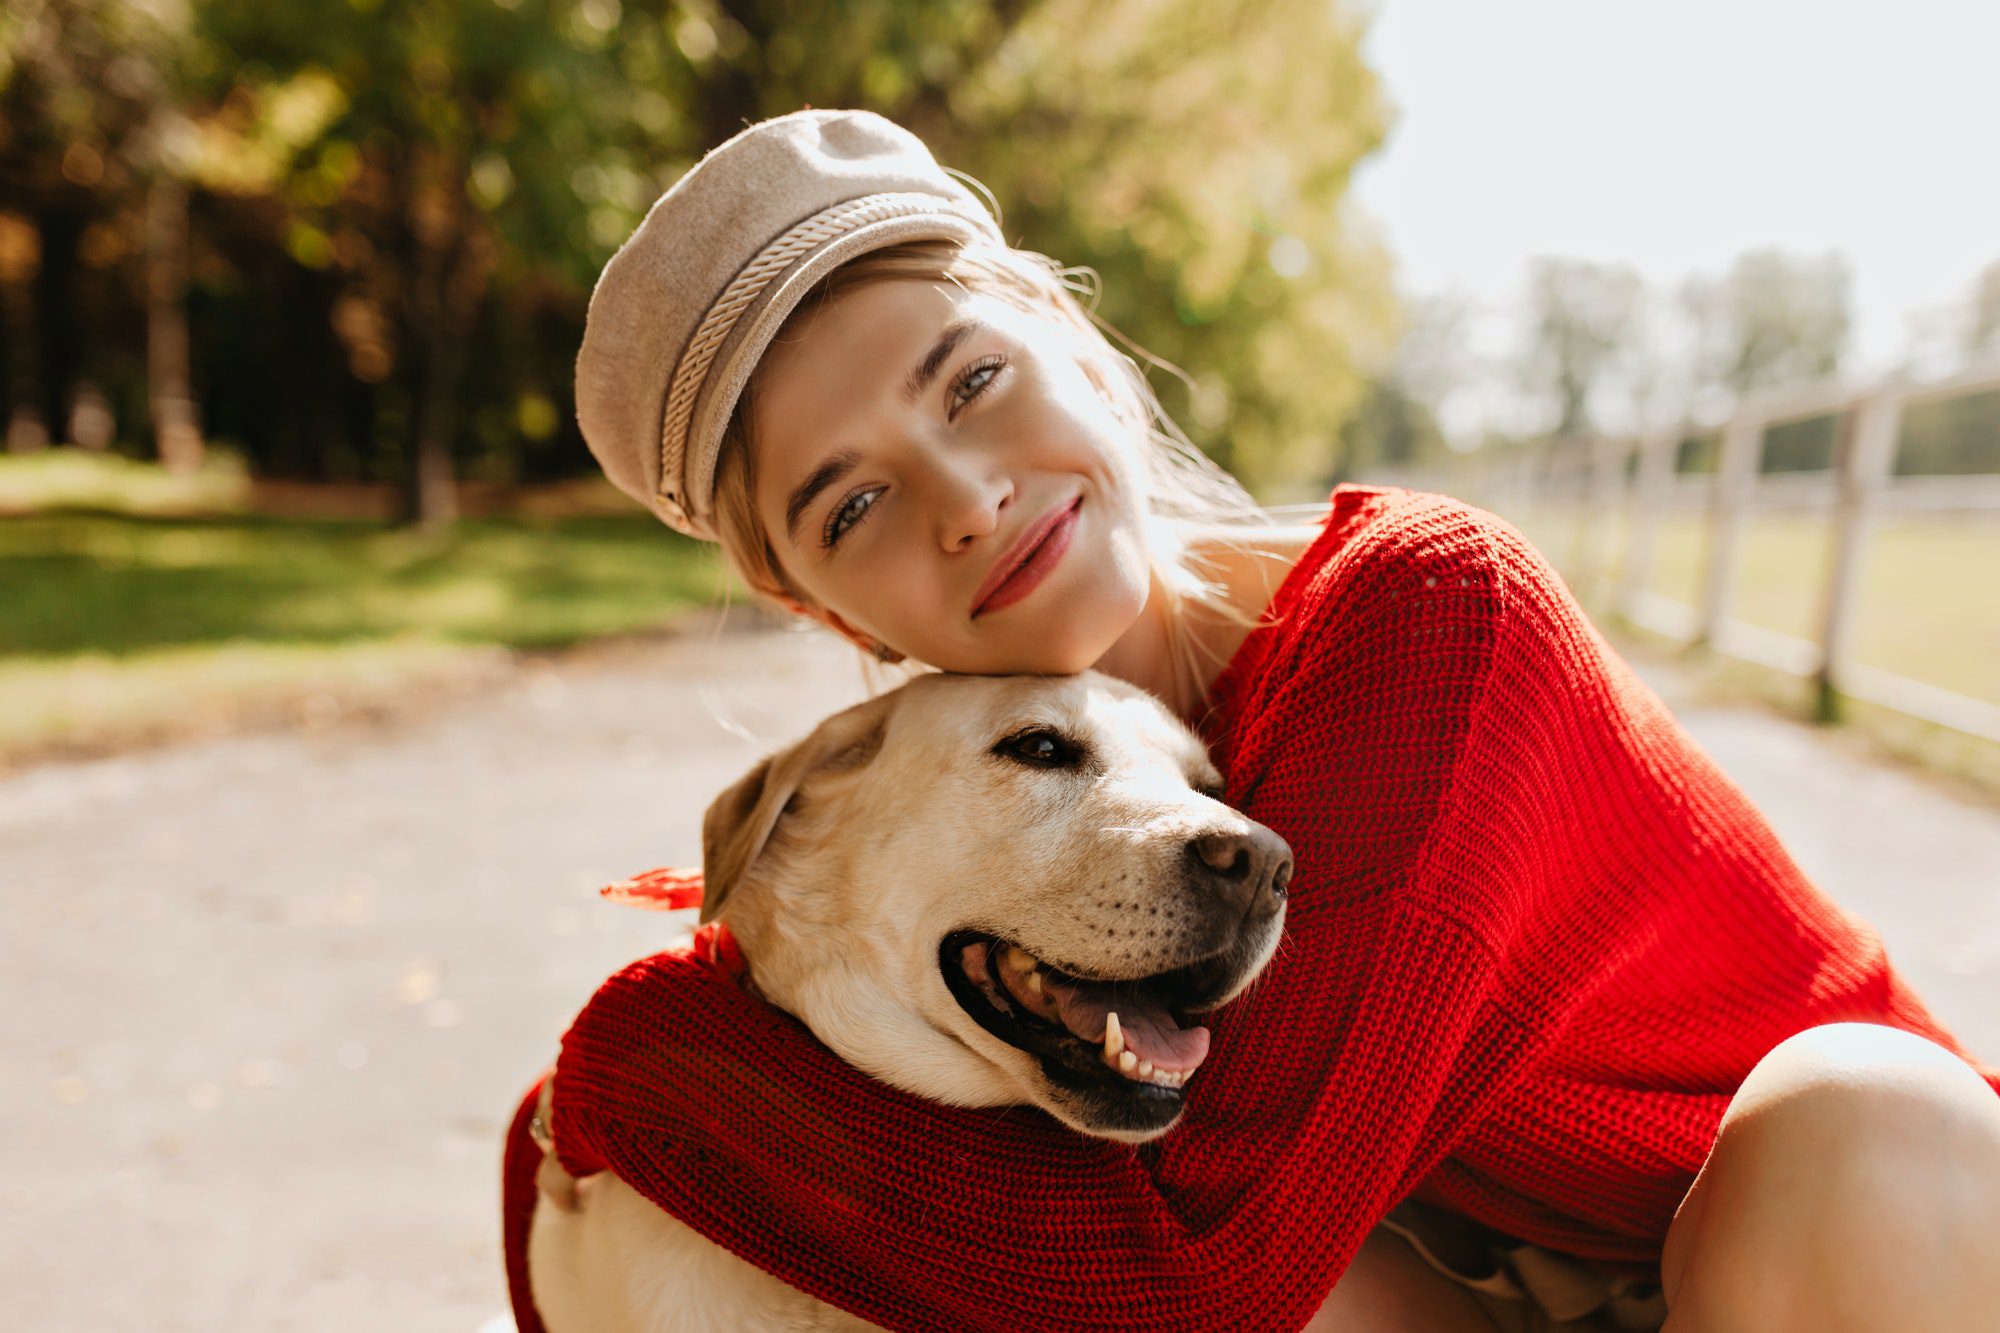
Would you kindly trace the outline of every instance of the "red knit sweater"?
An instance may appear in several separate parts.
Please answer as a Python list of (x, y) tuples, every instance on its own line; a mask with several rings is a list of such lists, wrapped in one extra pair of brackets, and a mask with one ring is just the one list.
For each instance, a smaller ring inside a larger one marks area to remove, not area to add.
[[(560, 1155), (574, 1174), (608, 1168), (696, 1230), (813, 1295), (893, 1329), (1284, 1329), (1307, 1322), (1376, 1221), (1412, 1191), (1529, 1242), (1602, 1260), (1651, 1264), (1735, 1087), (1772, 1045), (1813, 1024), (1865, 1018), (1951, 1042), (1889, 967), (1877, 936), (1814, 892), (1752, 807), (1597, 636), (1544, 561), (1505, 523), (1436, 495), (1341, 487), (1326, 527), (1274, 597), (1275, 625), (1252, 632), (1213, 690), (1202, 729), (1228, 779), (1228, 799), (1287, 838), (1297, 856), (1285, 942), (1263, 978), (1213, 1022), (1213, 1052), (1189, 1090), (1184, 1121), (1160, 1142), (1135, 1149), (1079, 1136), (1037, 1112), (948, 1109), (870, 1081), (709, 965), (676, 953), (640, 961), (606, 982), (563, 1041), (555, 1100)], [(516, 1136), (509, 1169), (508, 1249), (523, 1330), (536, 1328), (520, 1282), (534, 1156)]]

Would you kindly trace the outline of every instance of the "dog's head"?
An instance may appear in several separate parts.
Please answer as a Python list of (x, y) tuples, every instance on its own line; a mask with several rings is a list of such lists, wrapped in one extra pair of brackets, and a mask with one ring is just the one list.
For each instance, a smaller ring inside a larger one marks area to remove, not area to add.
[(916, 1094), (962, 1105), (1036, 1104), (1082, 1132), (1133, 1142), (1158, 1136), (1179, 1117), (1185, 1084), (1207, 1053), (1209, 1033), (1192, 1019), (1237, 995), (1269, 960), (1281, 930), (1292, 856), (1280, 837), (1219, 802), (1221, 779), (1197, 738), (1145, 692), (1098, 674), (1055, 679), (928, 676), (827, 719), (808, 739), (766, 760), (714, 802), (704, 822), (705, 919), (723, 918), (743, 948), (755, 986), (858, 1069)]

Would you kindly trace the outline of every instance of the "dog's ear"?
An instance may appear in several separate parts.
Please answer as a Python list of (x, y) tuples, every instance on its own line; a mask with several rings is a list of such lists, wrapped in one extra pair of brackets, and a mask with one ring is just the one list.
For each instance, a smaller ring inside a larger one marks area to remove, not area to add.
[(712, 802), (703, 821), (703, 899), (699, 921), (709, 922), (761, 853), (804, 782), (816, 772), (857, 768), (872, 759), (881, 747), (889, 712), (888, 696), (881, 696), (846, 710), (822, 722), (806, 740), (764, 760)]

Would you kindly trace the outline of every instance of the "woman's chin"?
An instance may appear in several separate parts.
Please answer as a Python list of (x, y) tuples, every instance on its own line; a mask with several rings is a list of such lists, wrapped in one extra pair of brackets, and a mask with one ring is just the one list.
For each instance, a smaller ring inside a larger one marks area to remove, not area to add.
[[(1112, 615), (1113, 608), (1098, 608), (1098, 613), (1061, 617), (1067, 624), (1051, 623), (1052, 617), (1022, 616), (1019, 626), (1008, 625), (1009, 634), (991, 633), (1002, 626), (993, 624), (981, 641), (939, 647), (935, 656), (917, 655), (940, 670), (961, 674), (986, 675), (1074, 675), (1093, 668), (1104, 658), (1136, 614)], [(1116, 634), (1107, 632), (1106, 626), (1121, 627)]]
[(1084, 649), (1066, 650), (1059, 645), (1039, 644), (1016, 650), (942, 655), (950, 659), (930, 663), (942, 670), (958, 674), (983, 675), (1039, 675), (1060, 676), (1077, 674), (1092, 668), (1102, 655)]

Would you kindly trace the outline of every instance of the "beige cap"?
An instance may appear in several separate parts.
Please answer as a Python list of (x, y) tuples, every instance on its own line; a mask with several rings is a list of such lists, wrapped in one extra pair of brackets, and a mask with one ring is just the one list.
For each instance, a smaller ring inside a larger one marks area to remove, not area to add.
[(722, 431), (762, 353), (801, 298), (838, 265), (869, 251), (912, 240), (1002, 241), (993, 219), (973, 194), (943, 170), (916, 136), (872, 112), (808, 110), (756, 124), (711, 152), (655, 202), (637, 231), (607, 264), (593, 292), (577, 366), (576, 411), (587, 443), (612, 482), (682, 532), (713, 541), (713, 486)]

